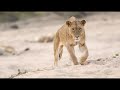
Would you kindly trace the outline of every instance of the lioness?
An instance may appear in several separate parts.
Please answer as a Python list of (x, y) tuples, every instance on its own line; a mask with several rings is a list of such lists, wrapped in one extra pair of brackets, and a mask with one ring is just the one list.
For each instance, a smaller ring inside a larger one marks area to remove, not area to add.
[(69, 18), (66, 22), (56, 33), (54, 39), (54, 65), (58, 65), (58, 60), (60, 60), (62, 56), (63, 51), (63, 47), (64, 45), (67, 49), (69, 53), (74, 65), (78, 65), (79, 64), (75, 55), (74, 46), (77, 45), (79, 46), (80, 50), (82, 53), (81, 57), (80, 58), (80, 63), (81, 65), (85, 64), (85, 62), (88, 57), (88, 51), (85, 41), (85, 31), (84, 27), (86, 23), (86, 21), (85, 20), (81, 20), (81, 21), (78, 20), (73, 16)]

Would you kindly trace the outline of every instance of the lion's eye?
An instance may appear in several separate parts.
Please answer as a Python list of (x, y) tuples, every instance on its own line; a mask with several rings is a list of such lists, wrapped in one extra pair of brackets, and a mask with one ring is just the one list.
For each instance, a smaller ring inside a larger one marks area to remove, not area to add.
[(81, 28), (78, 29), (81, 30)]
[(74, 28), (72, 28), (72, 31), (74, 31)]

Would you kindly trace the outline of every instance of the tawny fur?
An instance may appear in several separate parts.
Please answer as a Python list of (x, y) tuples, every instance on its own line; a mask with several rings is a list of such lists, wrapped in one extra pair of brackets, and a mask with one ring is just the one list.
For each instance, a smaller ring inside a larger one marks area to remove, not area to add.
[(88, 51), (85, 41), (85, 31), (84, 27), (86, 23), (86, 21), (85, 20), (81, 20), (81, 21), (78, 20), (73, 16), (69, 18), (65, 23), (56, 33), (54, 37), (54, 65), (58, 65), (58, 59), (59, 61), (62, 57), (63, 50), (63, 46), (65, 46), (67, 49), (72, 60), (74, 65), (78, 65), (79, 64), (77, 59), (75, 55), (74, 46), (78, 45), (82, 54), (80, 58), (80, 64), (84, 64), (86, 60), (88, 57)]

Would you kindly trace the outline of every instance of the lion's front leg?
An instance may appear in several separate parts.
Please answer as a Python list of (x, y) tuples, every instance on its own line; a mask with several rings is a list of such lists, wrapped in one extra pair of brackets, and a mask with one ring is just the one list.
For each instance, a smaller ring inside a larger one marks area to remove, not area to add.
[(82, 54), (81, 53), (80, 62), (81, 65), (83, 65), (87, 63), (85, 62), (87, 59), (89, 55), (87, 46), (85, 45), (87, 44), (79, 44), (79, 48)]
[(69, 53), (72, 60), (74, 64), (74, 65), (78, 65), (77, 57), (75, 55), (74, 47), (69, 45), (68, 43), (66, 46), (66, 47)]

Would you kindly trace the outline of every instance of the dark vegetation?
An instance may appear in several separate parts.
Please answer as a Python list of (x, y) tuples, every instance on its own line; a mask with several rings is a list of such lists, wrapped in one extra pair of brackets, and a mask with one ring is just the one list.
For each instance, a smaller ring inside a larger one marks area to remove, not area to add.
[(35, 17), (39, 17), (52, 14), (55, 14), (59, 16), (63, 16), (63, 17), (67, 18), (73, 15), (73, 16), (80, 17), (85, 17), (85, 16), (93, 14), (94, 13), (88, 12), (0, 12), (0, 22), (3, 22), (1, 23), (6, 22), (15, 22), (19, 20), (24, 20)]

